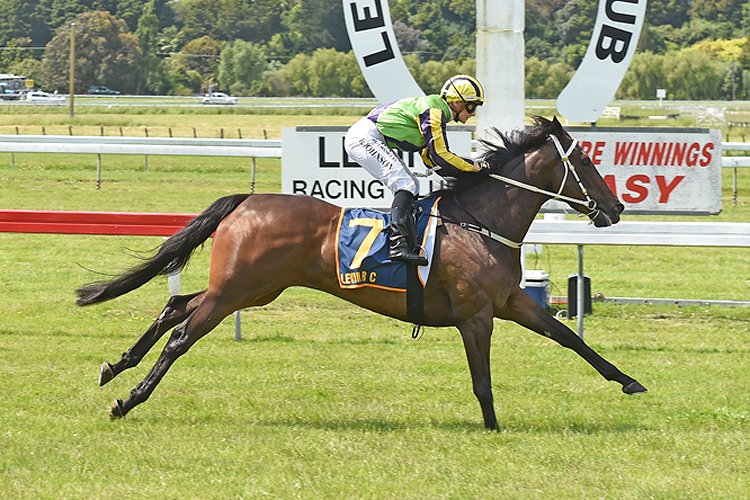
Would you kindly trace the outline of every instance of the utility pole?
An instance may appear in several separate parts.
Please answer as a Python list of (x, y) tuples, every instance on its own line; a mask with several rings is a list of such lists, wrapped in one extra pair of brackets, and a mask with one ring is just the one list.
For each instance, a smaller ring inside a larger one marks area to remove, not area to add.
[(70, 53), (69, 72), (70, 76), (69, 81), (69, 92), (70, 96), (69, 107), (69, 113), (70, 117), (74, 117), (74, 91), (75, 69), (75, 23), (71, 22), (70, 27)]

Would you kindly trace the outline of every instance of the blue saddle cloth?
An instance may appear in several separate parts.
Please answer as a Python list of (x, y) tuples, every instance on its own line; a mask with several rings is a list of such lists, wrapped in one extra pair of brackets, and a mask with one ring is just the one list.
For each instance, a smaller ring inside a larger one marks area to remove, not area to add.
[[(355, 288), (369, 286), (396, 291), (406, 291), (407, 269), (406, 263), (399, 261), (392, 261), (388, 258), (389, 248), (389, 235), (390, 215), (367, 208), (342, 208), (338, 229), (336, 255), (339, 284), (341, 288)], [(431, 266), (437, 220), (429, 214), (436, 214), (439, 197), (421, 199), (417, 203), (420, 207), (416, 216), (419, 238), (423, 250), (428, 256), (428, 265), (419, 267), (421, 281), (424, 287)]]

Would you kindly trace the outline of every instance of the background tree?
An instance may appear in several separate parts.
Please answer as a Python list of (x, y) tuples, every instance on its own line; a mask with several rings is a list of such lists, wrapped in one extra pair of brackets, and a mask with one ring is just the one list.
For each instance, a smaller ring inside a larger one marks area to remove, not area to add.
[(339, 52), (334, 49), (319, 49), (314, 52), (309, 61), (310, 89), (312, 95), (317, 96), (343, 97), (348, 96), (359, 97), (371, 95), (354, 56), (352, 52), (345, 53)]
[(78, 0), (51, 0), (51, 2), (43, 2), (43, 4), (49, 5), (47, 12), (50, 26), (55, 27), (55, 32), (57, 32), (63, 25), (68, 24), (78, 15), (86, 11), (88, 7), (86, 4)]
[(298, 54), (281, 67), (276, 75), (276, 79), (279, 83), (277, 95), (285, 96), (296, 95), (311, 95), (310, 85), (309, 64), (310, 56), (303, 54)]
[(532, 98), (549, 99), (557, 97), (573, 75), (574, 71), (570, 65), (560, 62), (551, 62), (533, 57), (526, 60), (525, 94), (527, 98)]
[(1, 0), (0, 5), (0, 45), (6, 45), (13, 40), (28, 39), (30, 44), (45, 45), (51, 37), (51, 31), (45, 13), (45, 9), (40, 6), (38, 0)]
[(634, 57), (617, 94), (617, 98), (654, 99), (657, 87), (667, 89), (668, 98), (680, 100), (700, 100), (732, 97), (722, 93), (722, 85), (725, 79), (727, 66), (716, 58), (696, 50), (688, 50), (659, 55), (649, 53), (638, 54)]
[(218, 83), (221, 88), (229, 91), (233, 94), (252, 94), (258, 86), (257, 82), (261, 80), (268, 67), (268, 61), (265, 49), (260, 45), (242, 40), (238, 40), (230, 44), (225, 45), (221, 52), (218, 74)]
[(555, 22), (555, 12), (561, 9), (566, 0), (526, 0), (525, 19), (525, 57), (535, 57), (542, 60), (551, 59), (559, 60), (562, 50), (560, 35)]
[[(462, 60), (442, 62), (436, 61), (429, 61), (420, 64), (416, 59), (412, 59), (412, 65), (410, 69), (420, 87), (428, 94), (435, 94), (439, 92), (445, 81), (450, 77), (457, 74), (474, 74), (476, 63), (474, 59), (467, 58)], [(406, 64), (409, 65), (408, 59)]]
[(623, 99), (654, 99), (656, 96), (656, 88), (666, 88), (667, 82), (666, 74), (664, 69), (665, 61), (665, 56), (647, 52), (645, 53), (638, 53), (634, 55), (629, 68), (618, 90), (616, 97)]
[[(8, 68), (30, 68), (42, 54), (19, 47), (48, 45), (55, 33), (60, 34), (74, 17), (84, 12), (104, 11), (127, 22), (127, 31), (135, 31), (145, 62), (138, 72), (129, 67), (122, 75), (140, 75), (138, 91), (149, 93), (192, 93), (219, 81), (219, 56), (222, 46), (240, 41), (254, 44), (253, 53), (266, 52), (266, 67), (252, 71), (254, 80), (250, 83), (248, 73), (241, 77), (231, 75), (236, 69), (224, 68), (233, 93), (256, 93), (266, 95), (318, 95), (325, 90), (335, 95), (369, 95), (368, 89), (330, 75), (330, 61), (340, 61), (343, 74), (347, 73), (352, 56), (343, 18), (343, 4), (337, 1), (321, 0), (0, 0), (0, 44), (20, 48), (0, 53), (0, 71), (10, 72)], [(699, 46), (704, 56), (700, 61), (710, 72), (718, 71), (718, 79), (711, 98), (731, 96), (732, 62), (721, 54), (711, 53), (706, 42), (724, 39), (736, 44), (734, 79), (738, 97), (744, 95), (745, 72), (750, 72), (750, 49), (743, 38), (750, 34), (750, 0), (649, 0), (644, 27), (638, 42), (637, 56), (648, 53), (665, 56), (654, 60), (660, 70), (660, 85), (672, 95), (694, 95), (695, 91), (684, 88), (695, 81), (668, 77), (680, 59), (697, 62), (685, 49)], [(388, 0), (399, 46), (414, 76), (424, 89), (433, 89), (453, 68), (473, 65), (475, 41), (475, 0)], [(586, 52), (598, 9), (598, 0), (526, 0), (526, 20), (527, 94), (531, 97), (553, 97)], [(644, 75), (640, 84), (633, 78), (624, 83), (618, 96), (641, 96), (652, 100), (655, 75), (635, 63), (629, 72)], [(57, 83), (67, 80), (67, 61), (60, 63)], [(112, 80), (107, 85), (123, 87)], [(333, 88), (328, 83), (336, 81), (339, 87)]]
[(415, 54), (419, 57), (422, 52), (428, 50), (429, 46), (429, 42), (425, 40), (421, 31), (415, 28), (410, 27), (398, 20), (393, 23), (393, 30), (401, 53), (405, 55), (410, 54)]
[(139, 93), (152, 94), (167, 94), (171, 91), (166, 65), (158, 55), (159, 49), (158, 45), (159, 39), (159, 22), (155, 1), (151, 0), (144, 5), (142, 14), (138, 21), (138, 25), (135, 35), (143, 53), (143, 69), (142, 78), (139, 84)]
[(119, 0), (116, 4), (116, 8), (114, 14), (117, 18), (125, 21), (130, 31), (133, 32), (138, 28), (138, 22), (142, 15), (145, 4), (144, 0)]
[(282, 15), (282, 27), (288, 32), (282, 38), (287, 54), (310, 53), (320, 48), (331, 48), (341, 51), (349, 50), (350, 46), (344, 20), (342, 3), (337, 1), (323, 0), (297, 0), (293, 6)]
[(649, 0), (646, 9), (646, 21), (653, 26), (670, 26), (675, 28), (679, 28), (685, 24), (689, 19), (688, 13), (692, 0)]
[(173, 64), (173, 68), (179, 70), (184, 70), (185, 72), (194, 71), (201, 75), (203, 83), (203, 87), (206, 88), (217, 83), (218, 69), (222, 45), (219, 41), (214, 40), (207, 36), (203, 36), (189, 42), (184, 46), (175, 59)]
[(709, 21), (733, 23), (733, 20), (737, 18), (737, 13), (742, 12), (742, 5), (746, 0), (693, 0), (690, 2), (689, 13), (692, 18), (700, 18)]
[[(128, 30), (124, 21), (117, 19), (107, 11), (93, 11), (80, 14), (74, 18), (76, 34), (75, 39), (75, 82), (76, 90), (81, 91), (94, 84), (103, 84), (127, 93), (133, 93), (137, 90), (143, 63), (143, 56), (137, 40)], [(60, 28), (54, 38), (46, 47), (40, 72), (42, 80), (48, 88), (67, 88), (69, 76), (69, 54), (71, 26), (67, 24)]]

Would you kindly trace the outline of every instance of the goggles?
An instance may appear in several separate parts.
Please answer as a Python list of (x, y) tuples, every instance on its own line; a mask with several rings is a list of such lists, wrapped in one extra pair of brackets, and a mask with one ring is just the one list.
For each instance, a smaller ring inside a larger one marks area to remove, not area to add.
[(484, 103), (481, 101), (464, 101), (465, 103), (465, 109), (468, 113), (472, 114), (476, 112), (477, 108), (478, 107), (483, 105)]

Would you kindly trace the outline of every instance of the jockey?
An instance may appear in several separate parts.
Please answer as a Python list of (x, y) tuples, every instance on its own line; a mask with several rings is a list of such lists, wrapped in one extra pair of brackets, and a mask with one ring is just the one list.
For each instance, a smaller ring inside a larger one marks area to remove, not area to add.
[(449, 175), (454, 171), (477, 172), (488, 167), (487, 162), (478, 162), (458, 156), (449, 150), (446, 132), (446, 125), (449, 118), (457, 122), (464, 123), (475, 114), (477, 107), (483, 104), (485, 96), (482, 85), (473, 77), (466, 75), (457, 75), (448, 79), (441, 88), (440, 94), (407, 98), (375, 108), (365, 117), (356, 122), (348, 131), (345, 138), (345, 148), (350, 158), (358, 163), (369, 173), (388, 187), (394, 196), (391, 211), (389, 258), (423, 266), (428, 264), (427, 258), (419, 253), (418, 245), (409, 244), (409, 240), (417, 236), (412, 233), (413, 219), (410, 208), (413, 199), (418, 193), (418, 184), (416, 178), (407, 168), (403, 161), (391, 148), (403, 151), (421, 151), (422, 160), (428, 168), (438, 167), (440, 175)]

